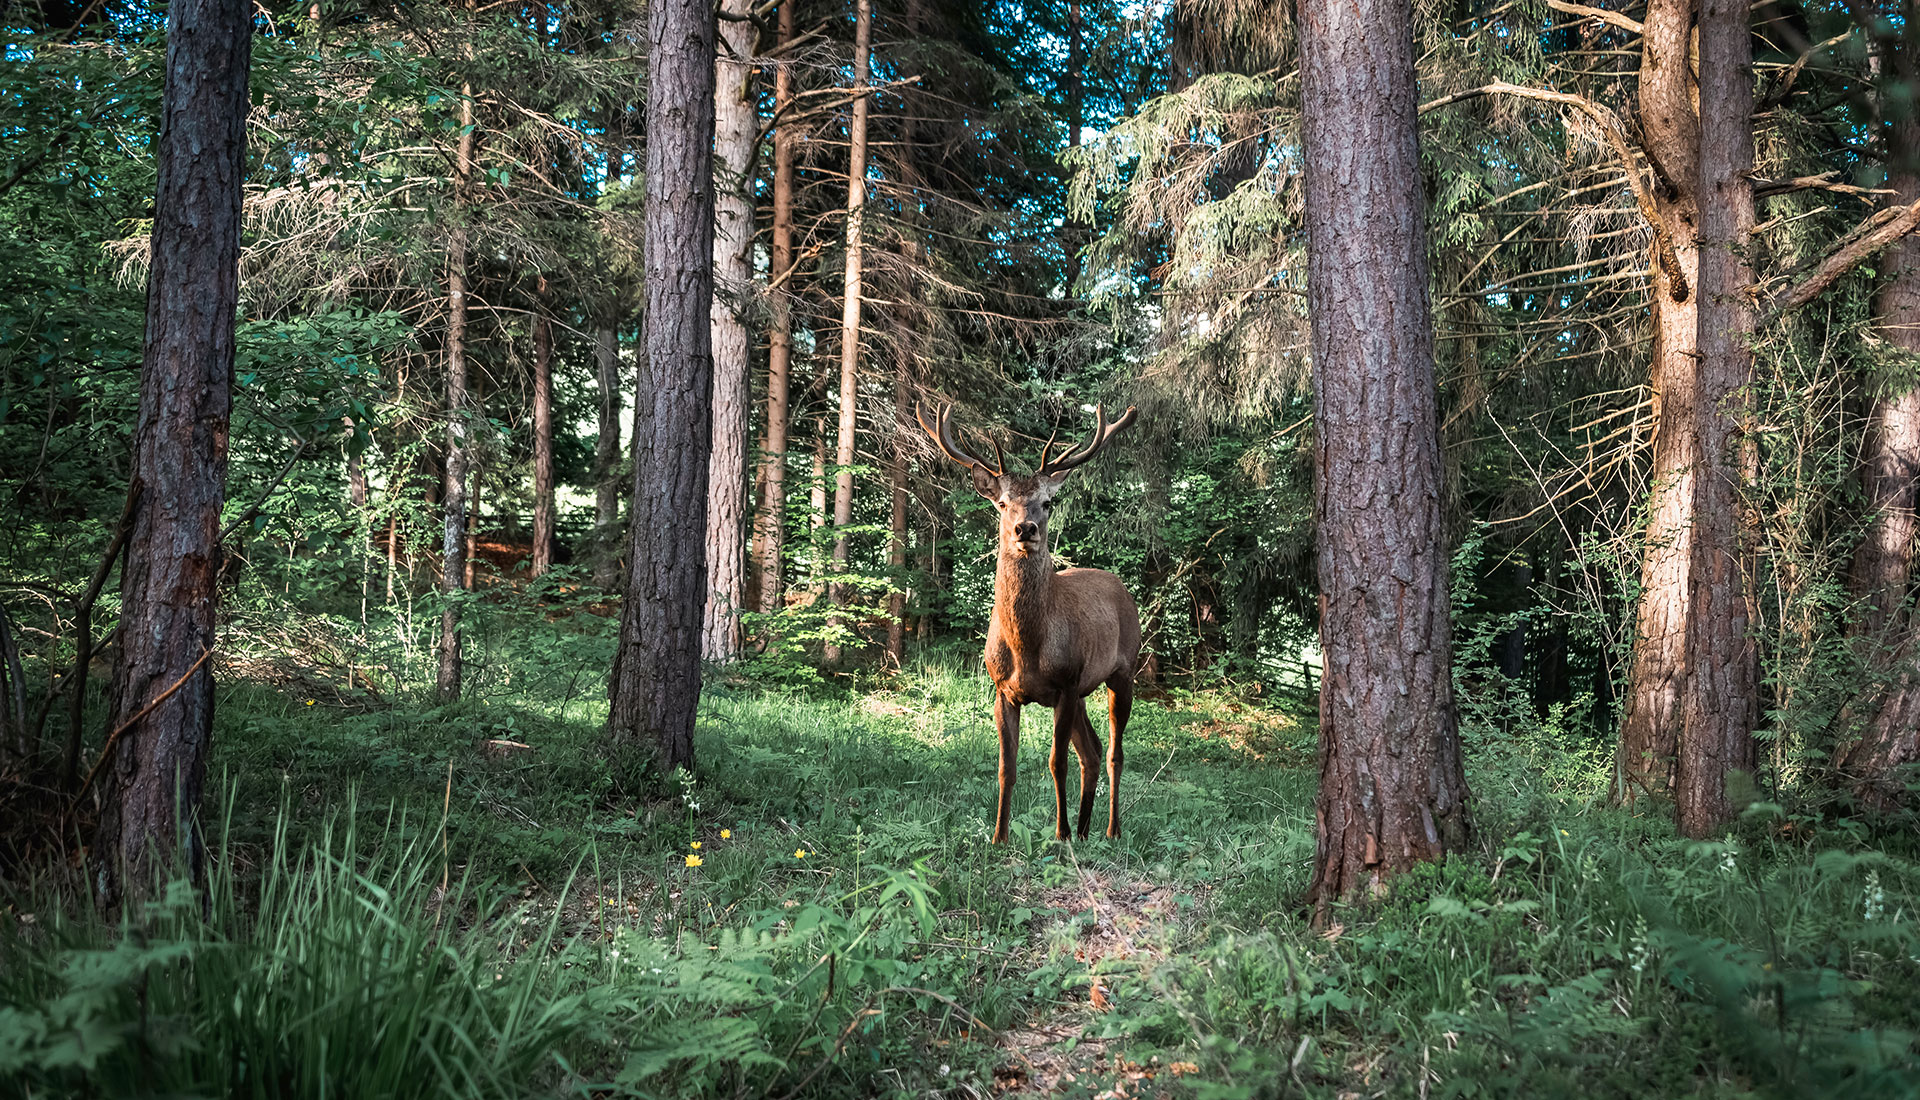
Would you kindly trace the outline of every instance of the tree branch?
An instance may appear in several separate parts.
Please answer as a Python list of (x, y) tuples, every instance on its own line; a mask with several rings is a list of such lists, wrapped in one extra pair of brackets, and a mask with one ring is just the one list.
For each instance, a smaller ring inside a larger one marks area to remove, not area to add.
[(1546, 0), (1547, 6), (1554, 10), (1588, 18), (1592, 18), (1636, 35), (1645, 33), (1642, 24), (1621, 13), (1562, 0)]
[(1785, 313), (1809, 303), (1855, 266), (1883, 248), (1920, 227), (1920, 201), (1909, 205), (1891, 207), (1875, 212), (1837, 243), (1825, 257), (1800, 269), (1808, 273), (1784, 289), (1763, 298), (1769, 307), (1761, 322), (1763, 326), (1778, 320)]
[(1671, 295), (1676, 302), (1685, 302), (1692, 292), (1678, 260), (1669, 228), (1660, 214), (1650, 191), (1641, 176), (1621, 122), (1611, 110), (1583, 97), (1567, 93), (1500, 82), (1489, 84), (1440, 97), (1420, 106), (1419, 114), (1423, 115), (1446, 106), (1476, 97), (1500, 94), (1569, 106), (1583, 113), (1601, 132), (1625, 170), (1626, 179), (1642, 216), (1653, 230), (1656, 238), (1656, 260), (1668, 280)]
[(1835, 170), (1816, 175), (1796, 177), (1782, 180), (1772, 180), (1757, 176), (1749, 176), (1754, 184), (1754, 199), (1759, 199), (1811, 189), (1818, 189), (1858, 197), (1864, 202), (1872, 202), (1870, 196), (1891, 194), (1896, 193), (1891, 189), (1873, 189), (1837, 182), (1835, 178), (1838, 174)]

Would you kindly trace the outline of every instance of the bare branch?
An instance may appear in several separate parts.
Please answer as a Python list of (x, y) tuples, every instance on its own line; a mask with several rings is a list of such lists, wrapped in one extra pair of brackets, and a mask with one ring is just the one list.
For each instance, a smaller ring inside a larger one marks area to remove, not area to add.
[(1883, 209), (1866, 218), (1819, 261), (1801, 268), (1806, 274), (1784, 289), (1766, 297), (1770, 307), (1760, 324), (1770, 324), (1788, 311), (1808, 304), (1854, 267), (1876, 252), (1920, 227), (1920, 201), (1912, 204)]
[(1674, 300), (1683, 302), (1691, 295), (1690, 287), (1680, 266), (1669, 228), (1662, 217), (1640, 172), (1620, 120), (1611, 110), (1583, 97), (1567, 93), (1500, 82), (1489, 84), (1440, 97), (1420, 106), (1419, 113), (1423, 115), (1448, 105), (1476, 97), (1499, 94), (1561, 104), (1579, 110), (1599, 129), (1626, 171), (1625, 176), (1642, 216), (1655, 231), (1657, 261), (1668, 280)]
[(1575, 15), (1594, 19), (1636, 35), (1645, 33), (1642, 24), (1621, 13), (1562, 0), (1546, 0), (1547, 6), (1551, 9)]

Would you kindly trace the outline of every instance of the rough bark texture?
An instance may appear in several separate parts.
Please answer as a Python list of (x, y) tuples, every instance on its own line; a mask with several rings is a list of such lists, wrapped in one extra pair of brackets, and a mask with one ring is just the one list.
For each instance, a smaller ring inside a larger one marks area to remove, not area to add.
[(454, 225), (449, 233), (447, 262), (448, 312), (446, 343), (446, 390), (447, 437), (442, 494), (443, 522), (441, 584), (444, 601), (436, 690), (442, 701), (458, 698), (462, 686), (461, 612), (460, 593), (468, 587), (467, 518), (468, 455), (466, 441), (469, 396), (465, 350), (468, 307), (466, 285), (468, 240), (465, 222), (465, 198), (472, 174), (474, 147), (474, 124), (471, 85), (463, 85), (459, 114), (463, 130), (456, 149)]
[(167, 52), (139, 412), (131, 465), (139, 503), (133, 514), (122, 575), (121, 643), (110, 692), (111, 763), (105, 774), (104, 812), (93, 850), (102, 901), (110, 907), (145, 896), (172, 867), (178, 843), (197, 878), (204, 848), (196, 820), (214, 714), (213, 668), (202, 656), (214, 647), (219, 524), (226, 479), (251, 28), (250, 7), (238, 0), (175, 0), (167, 9)]
[(899, 668), (904, 661), (906, 628), (904, 583), (907, 559), (908, 467), (905, 445), (908, 420), (908, 354), (903, 350), (895, 373), (894, 394), (894, 446), (889, 473), (891, 500), (888, 553), (888, 564), (895, 588), (888, 598), (889, 619), (887, 653), (894, 666)]
[[(782, 561), (784, 537), (785, 466), (789, 429), (789, 393), (793, 339), (792, 335), (791, 288), (784, 285), (772, 289), (767, 382), (766, 426), (762, 444), (761, 497), (756, 516), (754, 537), (759, 611), (771, 614), (782, 606)], [(772, 280), (784, 282), (793, 276), (794, 178), (793, 125), (779, 125), (773, 136), (773, 175), (770, 256)], [(774, 103), (777, 115), (791, 109), (793, 90), (790, 60), (783, 60), (776, 70)], [(795, 37), (794, 3), (779, 5), (779, 39), (783, 46)]]
[[(1862, 471), (1863, 489), (1871, 510), (1868, 528), (1852, 560), (1850, 591), (1867, 608), (1852, 628), (1870, 667), (1891, 680), (1847, 715), (1860, 724), (1836, 754), (1836, 767), (1862, 801), (1884, 811), (1905, 800), (1911, 776), (1905, 770), (1920, 761), (1920, 646), (1914, 645), (1915, 621), (1908, 606), (1920, 478), (1920, 386), (1912, 385), (1910, 368), (1902, 364), (1894, 378), (1882, 381), (1871, 410)], [(1888, 250), (1885, 262), (1888, 278), (1876, 302), (1883, 339), (1903, 353), (1920, 356), (1920, 239), (1908, 235)], [(1890, 129), (1890, 159), (1898, 167), (1887, 183), (1896, 192), (1886, 200), (1889, 207), (1920, 201), (1920, 179), (1913, 170), (1920, 153), (1920, 123), (1902, 119)]]
[(603, 588), (613, 587), (617, 581), (620, 543), (619, 517), (621, 433), (620, 416), (621, 401), (618, 332), (611, 324), (603, 324), (595, 330), (597, 381), (600, 395), (595, 450), (592, 474), (596, 488), (594, 584)]
[[(839, 409), (833, 515), (836, 532), (832, 555), (834, 574), (842, 572), (848, 559), (848, 540), (844, 530), (851, 523), (854, 480), (851, 466), (855, 463), (858, 386), (862, 328), (863, 245), (868, 111), (869, 97), (864, 93), (870, 78), (871, 0), (857, 0), (852, 119), (849, 132), (850, 152), (841, 343)], [(844, 585), (835, 582), (830, 588), (830, 601), (836, 606), (845, 606), (849, 598)], [(830, 662), (839, 659), (839, 647), (827, 646), (824, 653)]]
[(1388, 876), (1461, 847), (1469, 837), (1466, 795), (1450, 680), (1450, 635), (1425, 225), (1417, 145), (1411, 8), (1406, 0), (1359, 0), (1350, 3), (1302, 5), (1299, 19), (1317, 449), (1316, 514), (1325, 674), (1321, 697), (1320, 768), (1315, 871), (1308, 895), (1322, 921), (1335, 901), (1382, 892)]
[(1616, 769), (1615, 798), (1630, 803), (1644, 795), (1670, 796), (1683, 717), (1692, 553), (1690, 517), (1699, 462), (1694, 425), (1697, 402), (1698, 210), (1696, 199), (1700, 132), (1693, 106), (1693, 79), (1688, 63), (1692, 18), (1692, 0), (1653, 0), (1647, 11), (1639, 87), (1643, 146), (1660, 185), (1653, 188), (1655, 211), (1668, 230), (1681, 278), (1658, 262), (1652, 266), (1653, 355), (1649, 379), (1654, 399), (1652, 477), (1642, 585)]
[[(746, 522), (748, 413), (750, 404), (748, 331), (741, 314), (752, 285), (751, 252), (754, 230), (752, 193), (754, 149), (758, 121), (752, 78), (756, 31), (752, 22), (728, 19), (718, 25), (722, 46), (716, 59), (715, 118), (715, 226), (713, 248), (715, 296), (711, 312), (713, 432), (709, 474), (710, 494), (707, 515), (707, 590), (702, 632), (702, 655), (720, 663), (737, 657), (740, 646), (740, 612), (746, 605), (746, 567), (742, 538)], [(721, 12), (744, 17), (752, 7), (751, 0), (721, 0)]]
[[(812, 476), (809, 495), (809, 525), (815, 549), (820, 545), (821, 529), (827, 525), (828, 513), (826, 427), (824, 418), (816, 418), (812, 455)], [(816, 563), (809, 585), (815, 601), (825, 592), (826, 580), (825, 571)]]
[(1682, 834), (1698, 837), (1719, 832), (1737, 812), (1726, 791), (1729, 772), (1754, 767), (1758, 666), (1741, 523), (1741, 486), (1746, 477), (1742, 450), (1753, 361), (1750, 340), (1755, 317), (1748, 289), (1754, 282), (1749, 257), (1754, 220), (1751, 38), (1748, 0), (1703, 0), (1699, 24), (1700, 185), (1697, 393), (1693, 407), (1698, 472), (1692, 482), (1687, 651), (1690, 672), (1674, 784), (1677, 824)]
[(532, 335), (534, 347), (532, 407), (534, 444), (533, 486), (534, 504), (530, 576), (536, 578), (545, 573), (551, 564), (554, 535), (554, 494), (552, 412), (552, 324), (544, 312), (546, 280), (542, 277), (539, 281), (542, 296), (536, 307)]
[(715, 17), (710, 0), (654, 0), (649, 9), (650, 73), (647, 107), (648, 136), (645, 223), (647, 316), (645, 369), (637, 389), (630, 569), (610, 687), (612, 735), (654, 744), (662, 772), (693, 764), (693, 734), (700, 690), (700, 634), (706, 574), (705, 543), (712, 362), (710, 351), (712, 294)]

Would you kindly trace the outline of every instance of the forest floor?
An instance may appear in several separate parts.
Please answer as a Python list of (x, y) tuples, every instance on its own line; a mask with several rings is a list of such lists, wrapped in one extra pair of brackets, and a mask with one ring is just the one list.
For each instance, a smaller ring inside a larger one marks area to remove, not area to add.
[[(1314, 930), (1298, 908), (1313, 854), (1314, 728), (1296, 710), (1226, 686), (1162, 694), (1135, 707), (1122, 786), (1124, 837), (1107, 841), (1104, 778), (1090, 840), (1055, 841), (1043, 711), (1028, 714), (1011, 843), (987, 843), (995, 791), (989, 683), (961, 657), (830, 685), (763, 664), (709, 679), (692, 780), (662, 789), (637, 753), (604, 742), (599, 680), (562, 640), (543, 653), (524, 640), (477, 646), (475, 697), (443, 708), (395, 688), (321, 690), (317, 647), (297, 681), (257, 652), (224, 671), (211, 798), (217, 808), (211, 934), (177, 898), (151, 913), (141, 955), (58, 899), (57, 882), (14, 886), (0, 948), (0, 1084), (15, 1072), (31, 1095), (233, 1092), (235, 1050), (277, 1067), (278, 1095), (999, 1096), (1887, 1096), (1920, 1094), (1920, 878), (1909, 821), (1876, 835), (1817, 810), (1759, 801), (1725, 841), (1684, 842), (1657, 819), (1604, 808), (1602, 749), (1550, 723), (1468, 730), (1479, 847), (1403, 879), (1391, 900)], [(142, 993), (137, 1002), (74, 977), (118, 968)], [(245, 949), (247, 967), (213, 966), (210, 943)], [(57, 1045), (90, 1027), (86, 1059)], [(169, 1047), (167, 1026), (200, 1038)]]

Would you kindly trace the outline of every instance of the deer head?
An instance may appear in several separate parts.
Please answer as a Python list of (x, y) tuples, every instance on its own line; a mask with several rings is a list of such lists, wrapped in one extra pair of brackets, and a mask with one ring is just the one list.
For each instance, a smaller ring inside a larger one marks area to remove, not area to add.
[(1000, 515), (1000, 546), (1020, 558), (1047, 553), (1047, 526), (1052, 500), (1070, 472), (1094, 458), (1117, 433), (1132, 425), (1137, 411), (1131, 406), (1111, 424), (1104, 419), (1104, 405), (1096, 406), (1096, 430), (1088, 439), (1055, 457), (1049, 457), (1055, 441), (1050, 438), (1042, 450), (1039, 468), (1031, 475), (1009, 474), (998, 440), (994, 441), (995, 463), (991, 466), (962, 449), (952, 427), (951, 405), (939, 409), (934, 426), (929, 426), (918, 409), (915, 419), (949, 459), (969, 469), (974, 489), (994, 504)]

